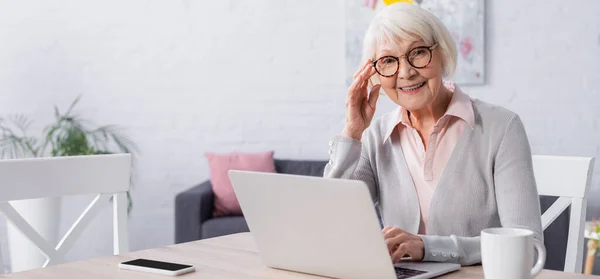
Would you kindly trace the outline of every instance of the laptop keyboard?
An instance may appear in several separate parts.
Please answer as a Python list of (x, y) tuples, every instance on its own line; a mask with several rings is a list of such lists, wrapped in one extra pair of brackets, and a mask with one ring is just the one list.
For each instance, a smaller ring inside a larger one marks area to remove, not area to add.
[(395, 269), (396, 275), (398, 279), (412, 278), (412, 277), (426, 273), (428, 273), (426, 271), (422, 271), (418, 270), (404, 268), (398, 267), (394, 267)]

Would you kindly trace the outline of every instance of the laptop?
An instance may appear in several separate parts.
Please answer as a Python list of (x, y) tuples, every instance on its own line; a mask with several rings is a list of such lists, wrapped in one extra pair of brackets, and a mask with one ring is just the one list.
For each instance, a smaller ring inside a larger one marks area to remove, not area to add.
[(331, 179), (298, 175), (231, 170), (229, 176), (249, 228), (255, 241), (262, 261), (267, 267), (329, 277), (354, 279), (375, 278), (388, 279), (405, 278), (418, 279), (431, 278), (458, 270), (461, 265), (452, 263), (413, 262), (405, 260), (398, 264), (393, 264), (383, 237), (380, 224), (368, 189), (365, 183), (359, 180)]

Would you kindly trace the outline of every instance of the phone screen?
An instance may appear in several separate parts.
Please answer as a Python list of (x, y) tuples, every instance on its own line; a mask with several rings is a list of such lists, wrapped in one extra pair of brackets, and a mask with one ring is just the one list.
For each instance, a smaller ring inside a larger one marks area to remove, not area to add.
[(121, 264), (127, 265), (138, 266), (171, 271), (175, 271), (191, 267), (193, 266), (166, 262), (156, 261), (144, 259), (135, 259), (137, 260), (126, 261), (128, 262), (124, 262)]

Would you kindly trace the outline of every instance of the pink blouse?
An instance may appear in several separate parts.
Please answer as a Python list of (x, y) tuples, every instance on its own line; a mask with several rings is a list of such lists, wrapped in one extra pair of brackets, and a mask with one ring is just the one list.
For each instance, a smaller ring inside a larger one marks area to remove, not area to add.
[(401, 145), (405, 159), (418, 195), (421, 214), (421, 220), (419, 228), (419, 234), (426, 234), (426, 227), (431, 197), (449, 159), (463, 131), (467, 127), (473, 129), (474, 125), (474, 115), (471, 98), (460, 90), (454, 83), (445, 83), (444, 86), (454, 93), (445, 114), (437, 122), (429, 137), (429, 141), (426, 150), (416, 129), (412, 126), (406, 109), (400, 107), (394, 120), (390, 122), (384, 138), (384, 142), (389, 138), (392, 132), (397, 131), (400, 135)]

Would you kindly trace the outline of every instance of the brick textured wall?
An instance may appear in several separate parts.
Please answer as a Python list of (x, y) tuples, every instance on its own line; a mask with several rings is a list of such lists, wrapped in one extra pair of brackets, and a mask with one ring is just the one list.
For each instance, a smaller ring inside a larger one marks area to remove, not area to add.
[[(156, 1), (134, 0), (82, 1), (0, 0), (0, 115), (23, 113), (34, 119), (33, 132), (51, 120), (53, 103), (65, 108), (79, 93), (83, 96), (78, 112), (100, 124), (118, 124), (126, 127), (143, 151), (137, 162), (133, 210), (130, 222), (131, 247), (134, 251), (173, 243), (173, 203), (175, 194), (208, 178), (204, 152), (255, 151), (274, 150), (278, 158), (327, 159), (327, 140), (342, 129), (345, 96), (344, 75), (344, 0), (257, 1)], [(510, 1), (486, 1), (487, 85), (464, 87), (465, 91), (474, 97), (505, 106), (519, 113), (524, 120), (535, 153), (600, 157), (600, 17), (600, 2), (593, 0), (580, 1), (575, 5), (558, 0)], [(110, 213), (108, 207), (88, 228), (67, 257), (74, 260), (111, 254)], [(64, 232), (91, 197), (78, 197), (65, 199), (62, 228)], [(600, 215), (600, 166), (596, 168), (589, 209)], [(379, 114), (394, 107), (390, 100), (381, 98)], [(4, 233), (0, 233), (2, 248), (7, 249)]]

